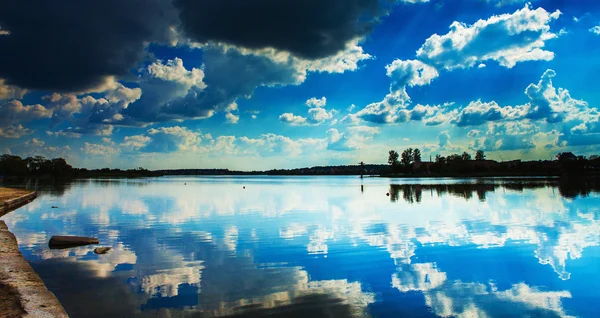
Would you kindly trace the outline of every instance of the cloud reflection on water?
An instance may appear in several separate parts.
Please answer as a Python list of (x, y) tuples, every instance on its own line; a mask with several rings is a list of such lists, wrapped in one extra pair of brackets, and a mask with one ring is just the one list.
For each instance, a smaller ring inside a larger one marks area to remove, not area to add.
[[(441, 316), (493, 316), (500, 304), (511, 304), (514, 313), (564, 316), (561, 299), (572, 297), (567, 290), (548, 290), (517, 282), (500, 290), (491, 282), (470, 282), (449, 277), (453, 270), (441, 268), (435, 263), (418, 261), (419, 249), (425, 247), (473, 247), (473, 254), (478, 249), (503, 248), (515, 242), (536, 247), (527, 257), (535, 259), (543, 266), (550, 266), (561, 280), (570, 280), (569, 260), (582, 259), (586, 248), (600, 246), (599, 197), (593, 193), (587, 197), (562, 197), (567, 191), (557, 191), (553, 183), (544, 181), (534, 185), (500, 182), (504, 185), (486, 183), (448, 184), (385, 184), (386, 180), (365, 180), (361, 186), (351, 179), (334, 178), (312, 184), (292, 179), (289, 184), (248, 179), (236, 180), (186, 179), (166, 178), (131, 187), (128, 182), (74, 184), (60, 196), (42, 196), (31, 205), (7, 216), (7, 223), (16, 234), (27, 258), (43, 266), (44, 260), (59, 259), (86, 264), (96, 278), (121, 277), (142, 299), (143, 308), (167, 308), (174, 313), (182, 310), (176, 300), (186, 299), (186, 309), (221, 316), (239, 313), (241, 308), (255, 308), (259, 304), (265, 309), (291, 305), (299, 297), (316, 294), (327, 294), (351, 306), (355, 316), (366, 315), (369, 305), (381, 301), (368, 282), (338, 278), (345, 272), (338, 268), (324, 268), (317, 276), (328, 279), (313, 279), (307, 262), (320, 262), (331, 253), (362, 253), (369, 246), (387, 253), (397, 270), (388, 277), (390, 287), (404, 293), (421, 292), (431, 312)], [(94, 255), (91, 247), (52, 251), (46, 248), (47, 238), (58, 233), (95, 236), (115, 250), (106, 255)], [(50, 204), (58, 199), (63, 203), (60, 210), (49, 210)], [(283, 263), (268, 263), (269, 258), (286, 259)], [(198, 295), (192, 300), (188, 300), (187, 288)], [(168, 302), (155, 303), (157, 298)]]

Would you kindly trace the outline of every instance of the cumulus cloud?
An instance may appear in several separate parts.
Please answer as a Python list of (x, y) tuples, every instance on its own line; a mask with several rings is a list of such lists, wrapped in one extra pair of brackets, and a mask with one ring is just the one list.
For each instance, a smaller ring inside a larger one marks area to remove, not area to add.
[(70, 130), (60, 130), (58, 131), (53, 132), (51, 131), (46, 131), (47, 136), (60, 137), (75, 138), (79, 138), (83, 135), (82, 134), (74, 132)]
[(489, 102), (482, 102), (481, 99), (470, 103), (459, 111), (457, 116), (451, 121), (460, 127), (471, 126), (477, 126), (490, 121), (498, 121), (506, 119), (515, 119), (523, 116), (525, 111), (522, 107), (513, 107), (509, 106), (501, 107), (495, 101)]
[(589, 31), (597, 35), (600, 35), (600, 25), (596, 26), (595, 26), (589, 29)]
[(548, 61), (554, 59), (554, 53), (544, 49), (546, 42), (558, 36), (550, 31), (550, 23), (559, 17), (561, 12), (557, 10), (551, 14), (542, 8), (532, 10), (528, 3), (525, 7), (510, 14), (495, 15), (486, 20), (480, 20), (471, 25), (459, 22), (451, 23), (450, 32), (444, 35), (435, 34), (428, 38), (423, 45), (417, 52), (417, 57), (421, 60), (430, 64), (450, 70), (458, 68), (470, 68), (482, 62), (492, 60), (507, 68), (513, 68), (518, 62), (543, 60)]
[(108, 156), (113, 155), (119, 152), (119, 148), (112, 146), (114, 145), (99, 144), (95, 144), (86, 142), (84, 142), (84, 147), (80, 148), (81, 151), (85, 153), (85, 155), (100, 156)]
[(440, 132), (438, 136), (437, 137), (439, 148), (444, 149), (448, 149), (452, 148), (451, 138), (448, 130), (447, 130)]
[(366, 126), (351, 126), (353, 127), (348, 127), (344, 133), (340, 133), (336, 128), (332, 128), (327, 131), (327, 149), (335, 151), (353, 151), (364, 147), (366, 142), (372, 140), (374, 136), (380, 132), (379, 128)]
[(238, 115), (239, 111), (237, 103), (234, 102), (227, 107), (225, 108), (226, 116), (225, 114), (226, 122), (232, 124), (237, 124), (239, 120), (240, 116)]
[(136, 135), (124, 137), (123, 141), (120, 145), (124, 152), (161, 153), (186, 152), (190, 151), (194, 152), (199, 150), (203, 137), (202, 133), (198, 131), (193, 131), (188, 128), (177, 126), (171, 127), (149, 128), (144, 135)]
[(526, 120), (519, 121), (497, 122), (490, 122), (486, 131), (472, 130), (468, 133), (469, 137), (473, 138), (469, 145), (469, 149), (476, 150), (495, 151), (502, 150), (507, 151), (532, 149), (536, 147), (535, 138), (534, 134), (540, 132), (540, 127)]
[(97, 98), (89, 95), (81, 96), (74, 94), (65, 94), (53, 93), (41, 98), (46, 103), (46, 107), (52, 112), (52, 123), (56, 125), (66, 122), (72, 122), (77, 128), (73, 132), (85, 134), (92, 133), (98, 135), (111, 135), (113, 128), (110, 124), (120, 122), (123, 118), (120, 112), (128, 107), (130, 104), (139, 99), (142, 93), (140, 88), (129, 88), (120, 83), (115, 82), (106, 88), (102, 96)]
[(292, 113), (285, 113), (279, 116), (279, 121), (290, 124), (294, 126), (298, 126), (305, 125), (307, 121), (305, 117), (295, 115)]
[[(5, 84), (5, 80), (4, 80), (0, 78), (0, 100), (9, 99), (20, 99), (26, 94), (27, 90), (14, 86)], [(1, 32), (0, 35), (2, 35)], [(1, 29), (0, 32), (2, 31)]]
[(285, 136), (270, 133), (268, 134), (263, 134), (257, 138), (239, 137), (232, 142), (236, 153), (266, 157), (273, 156), (295, 156), (312, 151), (324, 146), (323, 141), (318, 139), (302, 138), (295, 140)]
[(31, 139), (10, 148), (12, 154), (20, 156), (24, 158), (34, 156), (40, 155), (49, 158), (55, 158), (60, 157), (68, 159), (73, 157), (72, 152), (70, 146), (54, 146), (48, 145), (42, 140), (35, 138)]
[(530, 84), (525, 91), (530, 100), (529, 104), (527, 108), (527, 113), (526, 117), (534, 120), (543, 119), (550, 123), (554, 123), (572, 119), (586, 115), (587, 103), (584, 101), (573, 99), (568, 90), (562, 88), (556, 89), (553, 85), (552, 80), (556, 75), (554, 70), (549, 69), (543, 74), (541, 80), (536, 84)]
[(121, 145), (122, 149), (123, 148), (127, 151), (137, 151), (148, 144), (151, 140), (152, 139), (148, 136), (140, 135), (134, 135), (132, 136), (126, 136), (125, 135), (123, 143)]
[(343, 120), (343, 122), (357, 122), (358, 119), (374, 123), (383, 124), (395, 123), (407, 121), (410, 117), (410, 113), (404, 109), (410, 105), (411, 100), (405, 88), (409, 87), (427, 85), (434, 79), (439, 76), (438, 71), (433, 67), (417, 60), (396, 60), (386, 66), (387, 76), (391, 78), (390, 93), (380, 102), (370, 104), (358, 112), (350, 115)]
[(0, 127), (0, 138), (11, 138), (13, 139), (20, 138), (24, 136), (32, 134), (34, 131), (28, 128), (26, 128), (21, 125), (16, 125), (18, 126), (9, 126), (4, 128)]
[(24, 105), (20, 100), (12, 100), (0, 104), (0, 120), (0, 127), (21, 123), (29, 122), (37, 119), (50, 118), (52, 115), (52, 110), (38, 104), (34, 105)]
[[(535, 60), (552, 60), (555, 53), (543, 50), (546, 41), (557, 37), (550, 29), (550, 22), (560, 17), (560, 11), (549, 13), (541, 7), (533, 11), (528, 3), (525, 7), (512, 13), (493, 16), (486, 20), (480, 20), (471, 25), (455, 21), (450, 27), (450, 32), (444, 35), (433, 34), (417, 51), (417, 60), (396, 60), (386, 67), (387, 75), (391, 78), (390, 93), (380, 102), (370, 104), (358, 112), (344, 117), (342, 123), (357, 123), (361, 120), (381, 124), (389, 124), (403, 122), (411, 119), (411, 111), (406, 109), (412, 104), (406, 89), (408, 87), (429, 85), (439, 74), (438, 69), (452, 70), (458, 68), (485, 67), (484, 61), (493, 60), (510, 69), (520, 62)], [(502, 110), (498, 105), (474, 103), (454, 121), (459, 125), (465, 126), (482, 124), (488, 120), (498, 120), (503, 118)], [(445, 113), (439, 112), (424, 120), (429, 125), (438, 125), (450, 119)]]
[(326, 96), (319, 99), (315, 98), (317, 97), (313, 97), (306, 101), (306, 105), (311, 108), (316, 107), (325, 107), (327, 102)]
[(314, 126), (322, 124), (332, 119), (337, 110), (334, 109), (329, 111), (324, 108), (327, 103), (326, 96), (319, 99), (313, 97), (306, 101), (305, 105), (306, 104), (309, 108), (307, 117), (303, 117), (292, 113), (285, 113), (279, 116), (279, 121), (295, 126), (313, 125)]
[(239, 115), (237, 115), (230, 113), (226, 113), (226, 115), (225, 115), (227, 123), (233, 124), (237, 124), (239, 120)]

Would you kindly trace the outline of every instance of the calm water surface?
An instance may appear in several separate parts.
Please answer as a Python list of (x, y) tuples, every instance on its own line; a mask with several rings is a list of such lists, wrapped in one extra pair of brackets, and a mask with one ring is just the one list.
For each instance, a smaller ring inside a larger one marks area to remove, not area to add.
[[(355, 177), (194, 177), (133, 180), (93, 180), (79, 181), (57, 187), (37, 186), (41, 197), (3, 218), (18, 238), (22, 252), (72, 317), (209, 317), (235, 315), (243, 317), (266, 315), (273, 317), (496, 317), (517, 316), (550, 317), (565, 316), (600, 317), (600, 194), (580, 185), (574, 188), (559, 186), (557, 181), (534, 181), (457, 179), (363, 179)], [(94, 246), (52, 251), (46, 246), (51, 235), (78, 235), (99, 237), (101, 245), (114, 248), (106, 255), (93, 254)]]

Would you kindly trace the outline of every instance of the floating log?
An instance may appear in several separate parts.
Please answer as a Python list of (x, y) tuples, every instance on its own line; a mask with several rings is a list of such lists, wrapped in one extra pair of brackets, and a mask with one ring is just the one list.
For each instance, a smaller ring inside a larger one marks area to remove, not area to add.
[(49, 249), (62, 249), (93, 244), (99, 244), (99, 240), (96, 238), (87, 237), (69, 236), (53, 236), (49, 242)]

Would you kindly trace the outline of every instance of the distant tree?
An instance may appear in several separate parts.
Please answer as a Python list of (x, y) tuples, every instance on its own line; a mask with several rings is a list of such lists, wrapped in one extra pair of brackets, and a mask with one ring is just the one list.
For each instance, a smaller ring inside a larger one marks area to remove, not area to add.
[(388, 163), (393, 166), (397, 166), (399, 163), (398, 158), (399, 160), (399, 154), (394, 150), (390, 150), (389, 152)]
[(461, 154), (461, 159), (464, 161), (468, 161), (472, 159), (470, 154), (466, 152), (463, 152), (462, 156)]
[(556, 155), (557, 160), (561, 161), (561, 162), (573, 160), (575, 160), (578, 158), (571, 152), (563, 152)]
[(418, 149), (414, 149), (413, 154), (413, 158), (414, 162), (420, 163), (422, 161), (421, 154), (420, 150)]
[(401, 161), (402, 165), (406, 166), (410, 165), (414, 158), (413, 155), (413, 149), (411, 148), (407, 148), (409, 149), (404, 150), (401, 155)]
[(435, 158), (435, 162), (437, 163), (444, 164), (446, 162), (446, 158), (441, 156), (442, 155), (437, 154)]
[(51, 161), (53, 168), (53, 175), (56, 177), (70, 177), (73, 173), (73, 167), (67, 163), (65, 159), (61, 158), (55, 158), (57, 159), (52, 159)]
[(446, 162), (449, 163), (454, 162), (458, 162), (463, 160), (462, 156), (458, 154), (452, 154), (448, 156), (447, 155)]
[(0, 175), (17, 176), (26, 176), (28, 172), (27, 161), (20, 158), (22, 157), (5, 154), (0, 157)]
[(486, 156), (483, 150), (477, 150), (475, 157), (475, 160), (478, 161), (482, 161), (486, 159)]

